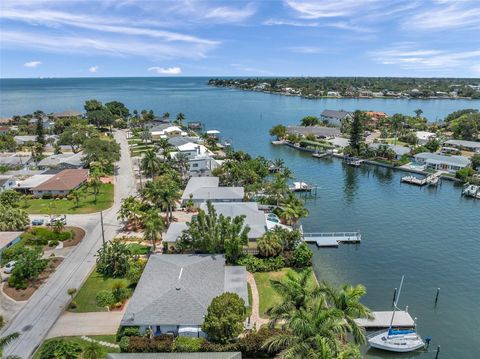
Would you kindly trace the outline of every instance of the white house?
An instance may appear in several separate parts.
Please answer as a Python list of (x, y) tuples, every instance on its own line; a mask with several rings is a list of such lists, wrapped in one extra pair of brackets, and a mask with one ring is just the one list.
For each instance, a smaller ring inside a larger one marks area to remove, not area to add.
[(216, 168), (220, 166), (220, 162), (219, 162), (213, 158), (213, 153), (209, 150), (203, 145), (197, 143), (190, 142), (177, 146), (178, 151), (170, 153), (171, 158), (176, 158), (180, 153), (184, 155), (188, 158), (189, 164), (189, 172), (202, 172), (211, 171)]
[(152, 138), (152, 140), (157, 140), (161, 138), (168, 138), (180, 136), (187, 136), (187, 132), (183, 131), (180, 127), (174, 125), (168, 124), (164, 124), (166, 125), (160, 125), (153, 128), (150, 131)]
[(435, 133), (430, 132), (426, 131), (416, 131), (415, 134), (418, 140), (418, 142), (420, 145), (424, 145), (425, 144), (431, 139), (435, 139), (436, 137)]
[(464, 156), (448, 156), (436, 153), (423, 152), (415, 155), (415, 162), (423, 164), (428, 168), (439, 170), (447, 171), (453, 173), (463, 168), (468, 167), (471, 163), (470, 159)]

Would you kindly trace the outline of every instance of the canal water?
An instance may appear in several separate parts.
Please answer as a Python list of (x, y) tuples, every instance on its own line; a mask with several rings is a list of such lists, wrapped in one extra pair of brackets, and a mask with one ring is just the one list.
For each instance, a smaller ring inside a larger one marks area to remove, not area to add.
[[(293, 124), (306, 115), (317, 115), (325, 109), (370, 110), (409, 114), (420, 107), (429, 120), (441, 119), (451, 112), (462, 108), (480, 108), (480, 101), (460, 100), (327, 99), (312, 100), (206, 86), (206, 78), (99, 78), (95, 79), (1, 79), (0, 117), (28, 113), (39, 109), (46, 112), (63, 111), (68, 109), (81, 110), (85, 99), (96, 98), (102, 101), (120, 100), (131, 109), (153, 109), (158, 114), (184, 112), (189, 120), (202, 121), (210, 129), (219, 129), (225, 139), (231, 139), (235, 148), (272, 159), (282, 158), (298, 179), (319, 185), (318, 198), (306, 200), (311, 215), (302, 222), (306, 232), (361, 230), (363, 243), (356, 245), (341, 245), (335, 249), (314, 247), (314, 269), (319, 279), (337, 283), (365, 284), (368, 293), (363, 302), (374, 310), (390, 310), (394, 288), (398, 286), (402, 274), (406, 277), (399, 305), (408, 307), (411, 315), (418, 318), (418, 328), (422, 336), (432, 336), (431, 352), (441, 345), (440, 358), (454, 358), (463, 359), (479, 357), (480, 345), (480, 201), (461, 198), (461, 189), (445, 179), (437, 189), (421, 188), (400, 183), (401, 172), (389, 169), (371, 166), (357, 168), (347, 167), (338, 159), (317, 159), (287, 147), (270, 145), (268, 131), (276, 123)], [(399, 355), (370, 350), (364, 355), (369, 358), (435, 358), (434, 352)], [(441, 288), (437, 307), (434, 303), (437, 288)]]

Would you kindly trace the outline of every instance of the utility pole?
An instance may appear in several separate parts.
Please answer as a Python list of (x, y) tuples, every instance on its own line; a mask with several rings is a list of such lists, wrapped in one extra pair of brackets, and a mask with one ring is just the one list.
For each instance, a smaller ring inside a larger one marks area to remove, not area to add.
[(104, 247), (105, 245), (105, 235), (104, 230), (103, 215), (103, 211), (101, 211), (100, 214), (101, 223), (102, 237), (102, 241)]

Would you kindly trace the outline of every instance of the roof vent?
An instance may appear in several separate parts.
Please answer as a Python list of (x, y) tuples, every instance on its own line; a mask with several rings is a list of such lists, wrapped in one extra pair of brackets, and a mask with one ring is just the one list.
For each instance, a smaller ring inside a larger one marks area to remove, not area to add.
[(182, 276), (183, 271), (183, 267), (182, 267), (179, 274), (176, 288), (177, 291), (181, 289), (180, 285), (180, 281)]

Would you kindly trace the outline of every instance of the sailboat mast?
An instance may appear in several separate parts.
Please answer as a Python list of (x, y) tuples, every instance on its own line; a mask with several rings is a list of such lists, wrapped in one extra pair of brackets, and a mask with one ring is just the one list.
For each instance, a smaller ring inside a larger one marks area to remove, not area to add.
[(404, 279), (404, 275), (402, 275), (401, 282), (399, 288), (398, 295), (394, 303), (394, 309), (392, 314), (391, 323), (390, 321), (389, 332), (392, 328), (395, 314), (397, 308), (397, 304), (399, 300), (403, 284)]

